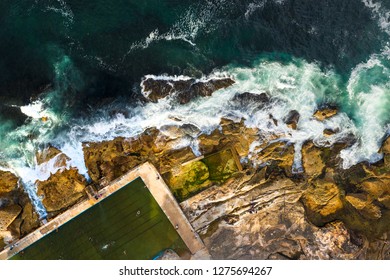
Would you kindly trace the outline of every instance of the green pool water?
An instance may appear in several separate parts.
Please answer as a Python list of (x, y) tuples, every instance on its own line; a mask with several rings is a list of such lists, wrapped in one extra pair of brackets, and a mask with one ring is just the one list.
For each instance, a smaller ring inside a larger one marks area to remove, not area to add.
[(231, 149), (227, 149), (207, 156), (200, 160), (189, 163), (164, 174), (163, 177), (176, 199), (181, 202), (191, 197), (213, 185), (217, 184), (221, 184), (238, 172), (239, 170), (234, 158), (233, 152)]
[(185, 253), (187, 249), (180, 237), (141, 179), (136, 179), (100, 202), (80, 214), (54, 231), (28, 247), (11, 258), (28, 260), (33, 259), (95, 259), (152, 259), (164, 250), (170, 248), (180, 254)]

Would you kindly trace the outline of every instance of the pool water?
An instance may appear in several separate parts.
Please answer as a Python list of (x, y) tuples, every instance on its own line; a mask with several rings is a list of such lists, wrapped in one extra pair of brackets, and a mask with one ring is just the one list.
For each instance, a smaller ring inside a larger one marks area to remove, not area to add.
[(172, 249), (179, 254), (185, 254), (188, 250), (178, 234), (142, 180), (140, 178), (133, 181), (77, 216), (54, 231), (42, 238), (14, 256), (10, 259), (38, 260), (51, 259), (71, 259), (78, 260), (82, 259), (95, 260), (103, 259), (107, 260), (130, 259), (152, 259), (166, 249)]

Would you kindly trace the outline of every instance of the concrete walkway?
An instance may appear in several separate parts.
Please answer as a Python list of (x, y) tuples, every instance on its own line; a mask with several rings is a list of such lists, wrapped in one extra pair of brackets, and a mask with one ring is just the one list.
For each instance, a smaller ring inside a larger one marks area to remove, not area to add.
[(0, 253), (0, 259), (6, 259), (10, 258), (41, 238), (75, 217), (126, 185), (137, 178), (140, 177), (172, 224), (190, 251), (194, 255), (200, 251), (208, 253), (203, 243), (200, 238), (186, 218), (179, 205), (155, 167), (149, 163), (144, 163), (114, 181), (109, 185), (98, 192), (98, 199), (91, 198), (83, 201), (66, 211), (28, 235), (22, 239), (10, 245)]

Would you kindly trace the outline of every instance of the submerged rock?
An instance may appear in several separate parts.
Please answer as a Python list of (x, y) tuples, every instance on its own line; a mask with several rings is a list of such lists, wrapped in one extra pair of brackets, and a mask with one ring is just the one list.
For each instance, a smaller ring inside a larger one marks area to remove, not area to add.
[(240, 108), (245, 107), (255, 107), (256, 109), (260, 109), (270, 102), (270, 97), (265, 93), (264, 92), (259, 94), (247, 92), (243, 92), (245, 93), (238, 93), (233, 97), (232, 101), (238, 104)]
[(214, 92), (220, 89), (226, 88), (235, 83), (231, 78), (212, 79), (205, 81), (198, 81), (194, 79), (173, 80), (169, 79), (162, 79), (148, 78), (142, 81), (141, 85), (146, 98), (150, 101), (155, 102), (169, 95), (176, 94), (177, 99), (180, 104), (184, 104), (195, 98), (199, 96), (206, 97), (204, 96), (209, 96)]
[(164, 181), (165, 180), (175, 196), (181, 200), (188, 198), (190, 194), (193, 194), (198, 192), (211, 185), (211, 181), (209, 180), (210, 174), (207, 165), (200, 161), (195, 162), (191, 163), (175, 168), (164, 177)]

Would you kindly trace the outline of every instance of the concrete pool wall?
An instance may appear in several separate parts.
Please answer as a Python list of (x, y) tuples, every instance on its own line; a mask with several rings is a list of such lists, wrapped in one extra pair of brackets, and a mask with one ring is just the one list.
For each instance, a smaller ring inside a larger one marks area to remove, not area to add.
[(0, 253), (0, 259), (9, 259), (52, 232), (59, 228), (63, 225), (92, 207), (119, 190), (137, 178), (141, 178), (155, 200), (171, 223), (192, 255), (199, 253), (204, 256), (208, 256), (207, 251), (202, 241), (198, 235), (194, 230), (182, 211), (179, 205), (155, 167), (149, 163), (144, 163), (119, 178), (106, 187), (102, 189), (94, 196), (90, 196), (88, 200), (84, 200), (45, 224), (35, 231), (31, 233), (22, 239), (10, 245)]

